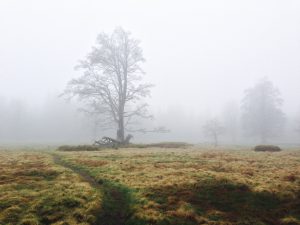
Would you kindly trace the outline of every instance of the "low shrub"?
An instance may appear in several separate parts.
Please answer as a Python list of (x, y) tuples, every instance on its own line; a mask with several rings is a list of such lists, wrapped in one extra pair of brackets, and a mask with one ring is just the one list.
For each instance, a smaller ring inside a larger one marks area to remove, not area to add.
[(282, 150), (280, 147), (272, 145), (259, 145), (255, 147), (254, 150), (254, 151), (259, 152), (278, 152)]
[(193, 145), (183, 142), (161, 142), (159, 143), (143, 144), (130, 144), (127, 146), (125, 147), (136, 148), (155, 148), (153, 147), (162, 148), (187, 148), (192, 146)]
[(61, 146), (56, 150), (61, 151), (96, 151), (100, 150), (100, 147), (91, 145), (80, 145), (76, 146), (64, 145), (65, 146)]

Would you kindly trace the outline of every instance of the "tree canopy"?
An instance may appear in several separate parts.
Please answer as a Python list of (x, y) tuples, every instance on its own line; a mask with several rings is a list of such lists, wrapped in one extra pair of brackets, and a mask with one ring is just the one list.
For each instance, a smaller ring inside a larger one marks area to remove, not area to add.
[(275, 87), (271, 81), (266, 78), (264, 78), (257, 83), (254, 87), (250, 88), (245, 91), (245, 95), (242, 101), (242, 110), (243, 112), (242, 117), (243, 127), (247, 134), (251, 136), (255, 136), (259, 137), (262, 143), (265, 143), (269, 138), (277, 136), (281, 133), (285, 120), (285, 116), (281, 108), (283, 101), (280, 95), (280, 91)]
[(85, 60), (82, 60), (76, 68), (83, 71), (83, 75), (79, 78), (73, 79), (69, 82), (65, 90), (64, 94), (74, 97), (75, 96), (85, 103), (85, 111), (91, 114), (99, 115), (100, 125), (104, 128), (116, 128), (117, 132), (117, 138), (120, 142), (125, 140), (125, 131), (129, 130), (129, 126), (136, 122), (135, 120), (137, 117), (150, 118), (147, 108), (147, 104), (142, 100), (149, 95), (152, 85), (143, 81), (144, 72), (141, 65), (145, 62), (139, 40), (133, 39), (130, 33), (119, 27), (114, 30), (112, 34), (102, 33), (98, 35), (96, 45), (87, 56)]

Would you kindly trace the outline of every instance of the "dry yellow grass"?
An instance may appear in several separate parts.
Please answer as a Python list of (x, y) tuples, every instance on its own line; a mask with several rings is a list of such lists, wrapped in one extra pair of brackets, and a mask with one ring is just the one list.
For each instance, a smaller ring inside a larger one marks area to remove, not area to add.
[(187, 149), (169, 149), (153, 148), (151, 149), (135, 149), (105, 150), (97, 152), (77, 152), (59, 153), (64, 160), (76, 167), (88, 171), (99, 183), (112, 182), (118, 184), (132, 192), (132, 207), (135, 209), (132, 218), (145, 222), (137, 224), (276, 224), (300, 224), (300, 194), (300, 150), (289, 150), (276, 153), (256, 152), (248, 150), (220, 150), (191, 148)]
[[(260, 152), (245, 150), (191, 148), (181, 149), (146, 148), (142, 149), (127, 148), (116, 150), (104, 150), (93, 152), (56, 152), (0, 151), (0, 225), (13, 225), (62, 224), (67, 225), (80, 224), (123, 225), (186, 225), (201, 224), (222, 225), (245, 224), (285, 225), (300, 224), (300, 150), (288, 150), (274, 153)], [(87, 173), (100, 185), (92, 186), (82, 179)], [(53, 153), (59, 161), (53, 159)]]
[(63, 167), (54, 164), (51, 155), (39, 152), (1, 151), (0, 152), (0, 225), (14, 225), (18, 224), (23, 225), (53, 224), (57, 225), (62, 224), (68, 224), (72, 225), (79, 224), (92, 224), (96, 220), (95, 213), (101, 207), (99, 193), (90, 186), (87, 182), (83, 182), (79, 176), (71, 171)]

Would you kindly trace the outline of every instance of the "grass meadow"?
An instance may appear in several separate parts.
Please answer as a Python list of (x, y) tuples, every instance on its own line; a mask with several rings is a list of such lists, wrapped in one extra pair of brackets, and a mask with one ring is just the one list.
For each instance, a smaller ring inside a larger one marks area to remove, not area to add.
[(51, 155), (43, 152), (15, 151), (0, 151), (0, 225), (13, 225), (18, 224), (27, 225), (50, 224), (93, 224), (96, 220), (96, 211), (100, 209), (101, 199), (100, 192), (92, 188), (88, 182), (84, 182), (79, 175), (64, 167), (55, 164)]
[(273, 153), (263, 152), (255, 152), (249, 149), (211, 149), (202, 147), (172, 148), (131, 148), (112, 150), (64, 152), (56, 151), (0, 151), (0, 225), (20, 224), (24, 225), (49, 224), (62, 225), (85, 224), (118, 225), (192, 225), (196, 224), (225, 225), (235, 224), (242, 225), (287, 225), (300, 224), (300, 150), (296, 149)]

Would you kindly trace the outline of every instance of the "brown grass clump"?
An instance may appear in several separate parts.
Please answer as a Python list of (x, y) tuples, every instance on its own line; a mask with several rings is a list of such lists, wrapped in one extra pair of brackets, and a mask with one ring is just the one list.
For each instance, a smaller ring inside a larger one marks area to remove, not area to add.
[(291, 174), (284, 176), (284, 179), (285, 181), (294, 182), (297, 180), (297, 176), (294, 174)]
[(291, 216), (284, 218), (281, 220), (281, 225), (300, 225), (300, 221), (297, 219)]
[(77, 162), (78, 164), (90, 167), (100, 167), (105, 165), (109, 163), (108, 162), (103, 160), (87, 160), (80, 159), (76, 160), (76, 164)]
[(272, 145), (259, 145), (255, 147), (254, 150), (254, 151), (259, 152), (279, 152), (283, 150), (280, 147)]
[(197, 221), (197, 214), (194, 209), (192, 205), (183, 201), (179, 201), (177, 204), (177, 209), (175, 210), (167, 211), (167, 215), (168, 214), (173, 217), (177, 217), (181, 218), (185, 220), (188, 220)]

